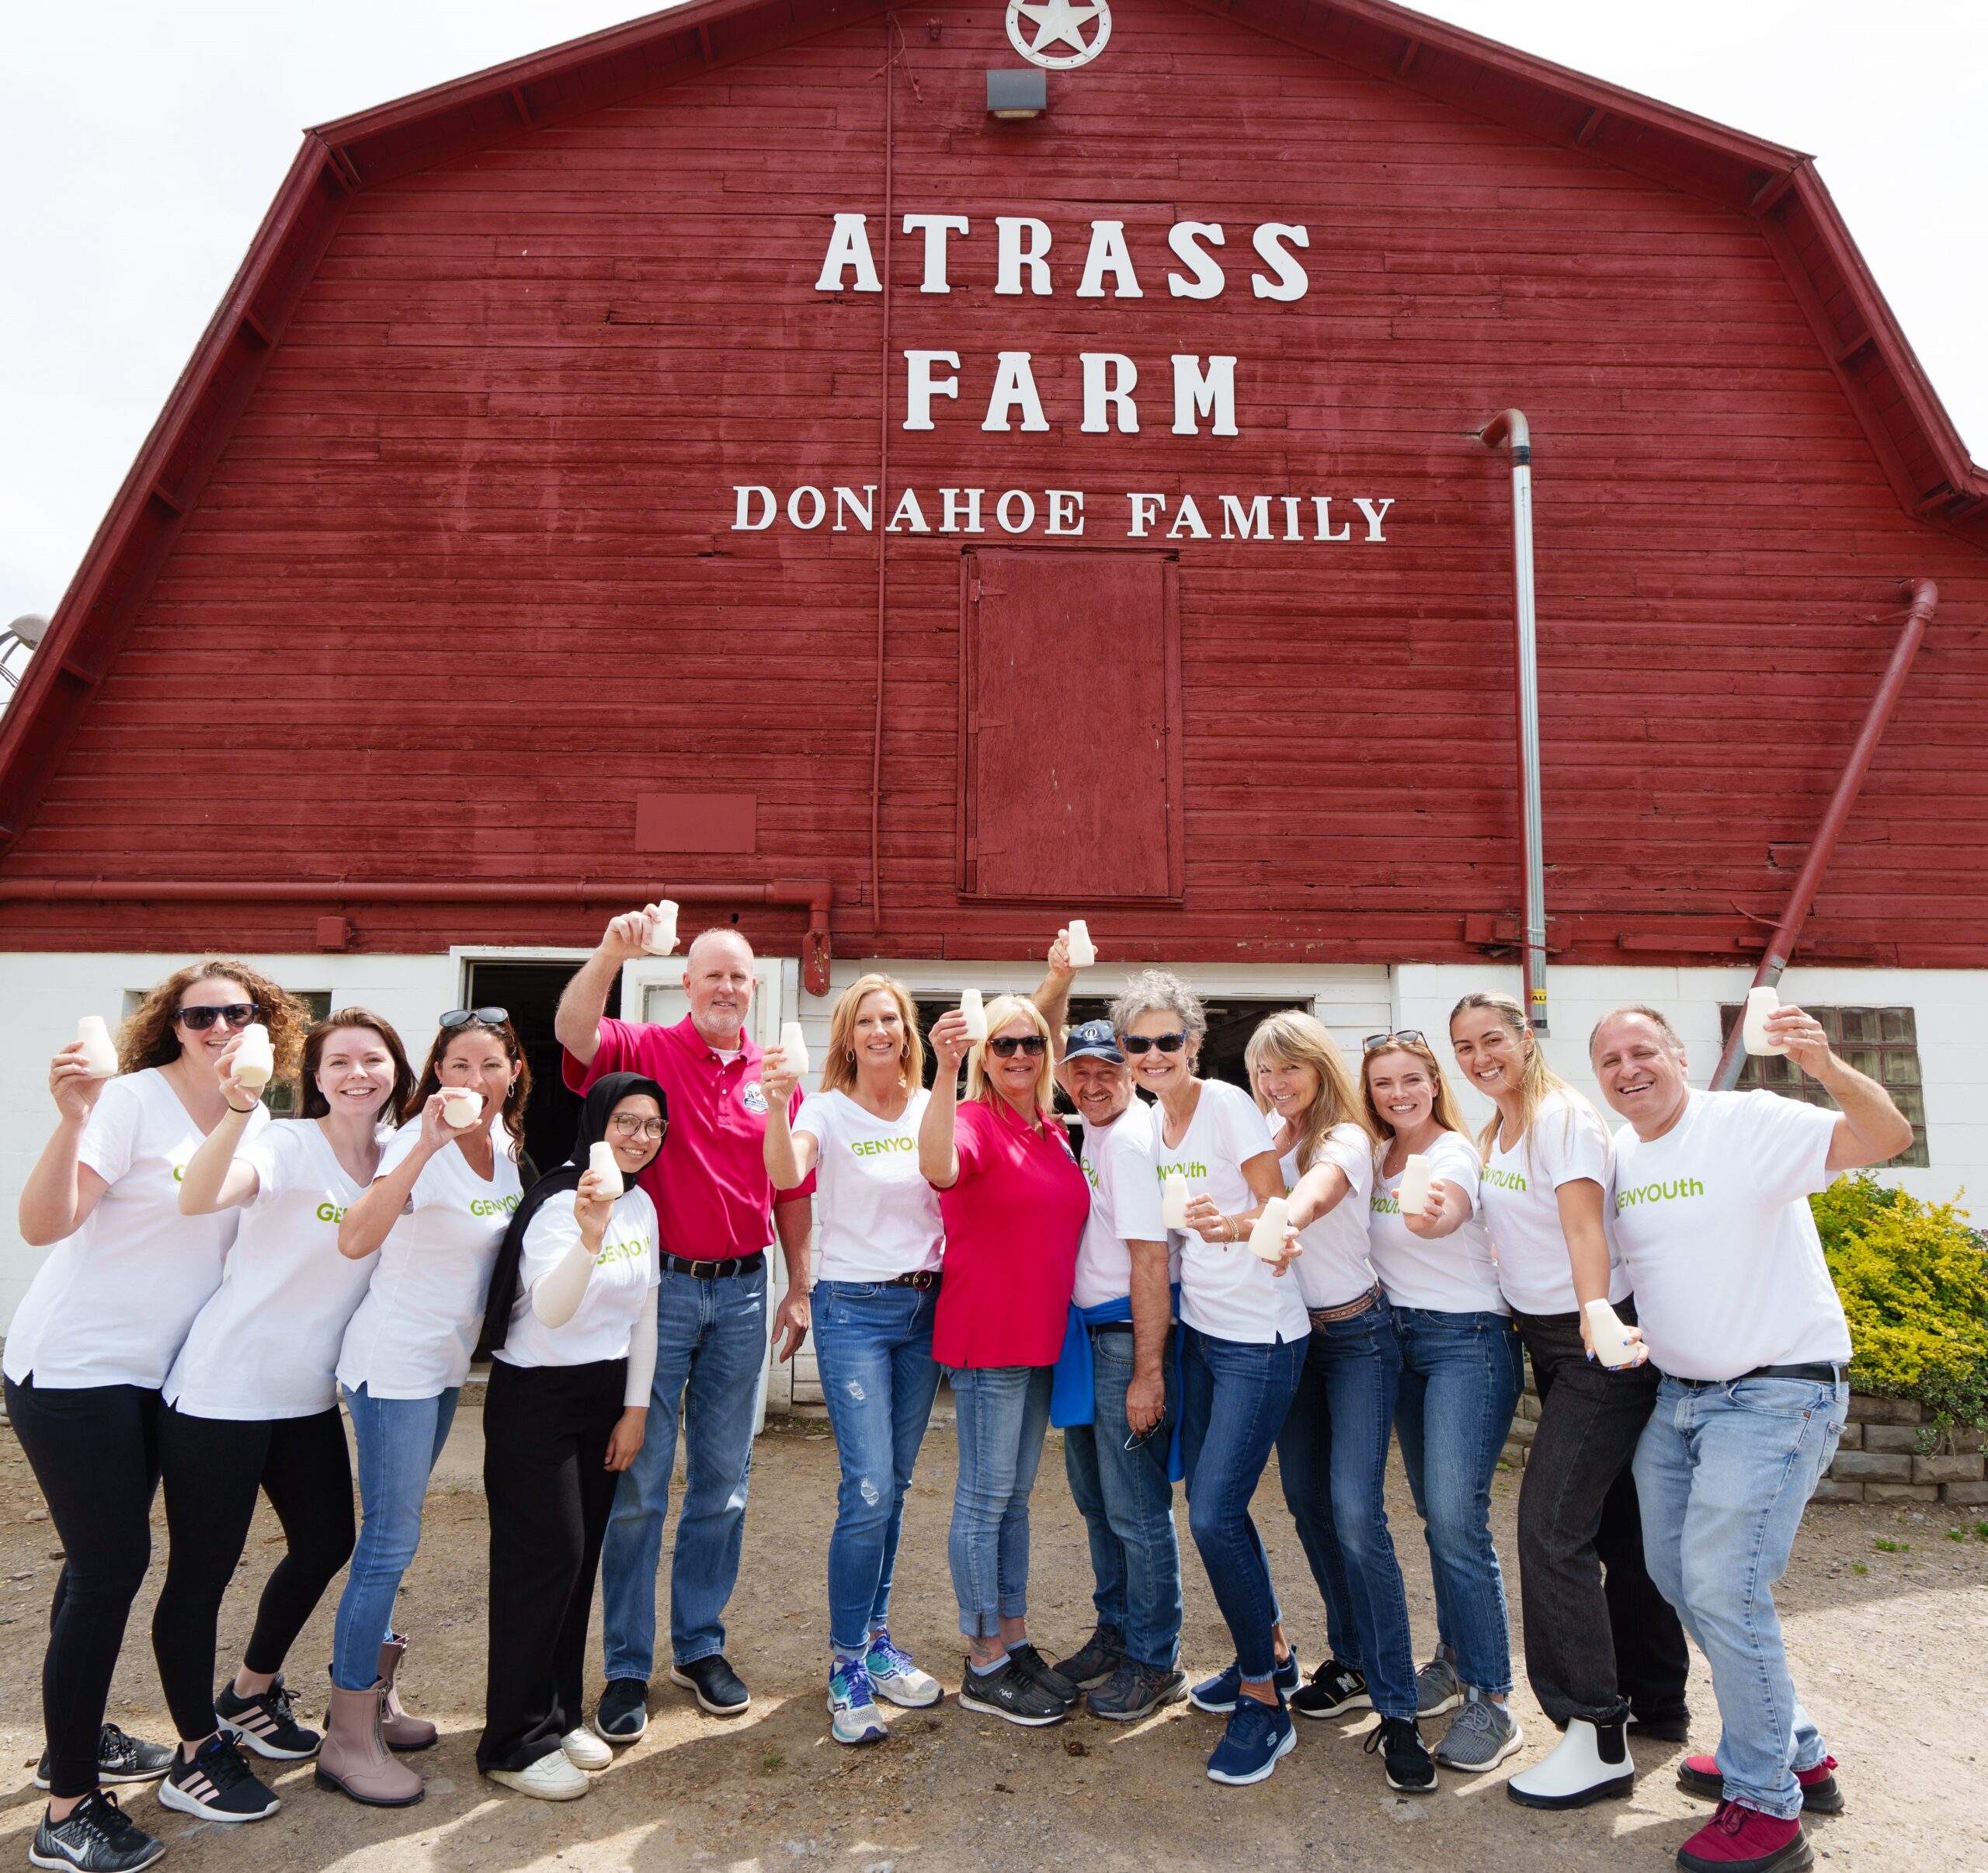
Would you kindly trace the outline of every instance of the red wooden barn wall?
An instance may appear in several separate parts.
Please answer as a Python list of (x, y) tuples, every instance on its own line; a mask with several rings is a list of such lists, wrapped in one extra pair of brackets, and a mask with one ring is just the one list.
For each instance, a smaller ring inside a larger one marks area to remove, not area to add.
[[(947, 298), (920, 295), (921, 243), (895, 238), (892, 345), (958, 349), (961, 394), (923, 436), (902, 429), (902, 367), (892, 375), (889, 486), (1089, 490), (1091, 548), (1123, 548), (1123, 490), (1295, 493), (1391, 497), (1384, 545), (1335, 545), (1152, 540), (1179, 555), (1187, 880), (1183, 901), (1093, 919), (1117, 947), (1187, 957), (1462, 960), (1517, 898), (1510, 648), (1508, 460), (1470, 440), (1495, 410), (1522, 405), (1535, 438), (1548, 895), (1556, 947), (1580, 961), (1712, 957), (1781, 901), (1897, 627), (1901, 577), (1936, 576), (1941, 610), (1817, 907), (1805, 955), (1979, 967), (1988, 896), (1988, 766), (1980, 752), (1988, 587), (1980, 551), (1907, 517), (1754, 222), (1168, 0), (1135, 0), (1093, 65), (1050, 80), (1051, 114), (1030, 125), (986, 119), (982, 72), (1016, 60), (995, 7), (935, 5), (913, 21), (895, 81), (895, 210), (967, 214)], [(879, 923), (868, 895), (876, 547), (861, 533), (731, 531), (734, 483), (859, 485), (878, 479), (880, 300), (812, 290), (834, 212), (864, 210), (881, 252), (884, 26), (874, 18), (356, 193), (35, 817), (5, 864), (12, 875), (831, 878), (838, 947), (898, 956), (1016, 954), (1040, 943), (1041, 910), (960, 899), (955, 822), (961, 547), (1007, 538), (891, 538)], [(101, 909), (12, 907), (0, 927), (9, 947), (303, 946), (311, 918), (297, 906)], [(585, 940), (593, 910), (353, 906), (366, 947)], [(756, 793), (758, 853), (714, 861), (632, 851), (636, 794)], [(1236, 354), (1239, 438), (1170, 436), (1168, 356)], [(1124, 351), (1140, 366), (1142, 434), (1079, 434), (1079, 351)], [(1040, 214), (1055, 233), (1052, 298), (993, 296), (996, 214)], [(1165, 230), (1176, 218), (1225, 223), (1229, 290), (1208, 304), (1169, 297)], [(1289, 305), (1253, 298), (1249, 231), (1263, 221), (1308, 224), (1309, 296)], [(983, 436), (978, 426), (999, 349), (1031, 351), (1049, 433)], [(1125, 221), (1145, 298), (1073, 298), (1090, 220)], [(1042, 733), (1070, 721), (1082, 673), (1044, 670)], [(794, 919), (763, 912), (746, 927), (791, 947)]]

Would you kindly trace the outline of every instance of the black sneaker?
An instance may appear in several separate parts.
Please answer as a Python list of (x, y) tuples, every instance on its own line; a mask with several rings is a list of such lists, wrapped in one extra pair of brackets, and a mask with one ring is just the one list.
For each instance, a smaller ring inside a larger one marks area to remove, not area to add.
[(1315, 1669), (1308, 1684), (1291, 1694), (1288, 1704), (1296, 1715), (1317, 1719), (1331, 1718), (1350, 1711), (1371, 1708), (1371, 1699), (1363, 1672), (1329, 1657)]
[(626, 1746), (640, 1739), (645, 1732), (648, 1721), (647, 1700), (649, 1688), (646, 1680), (618, 1678), (606, 1684), (597, 1706), (593, 1725), (596, 1734), (615, 1747)]
[(1010, 1722), (1028, 1727), (1044, 1727), (1065, 1722), (1069, 1715), (1070, 1702), (1051, 1696), (1017, 1666), (1012, 1652), (996, 1670), (984, 1674), (976, 1672), (967, 1660), (958, 1701), (961, 1708), (999, 1716)]
[(1628, 1733), (1658, 1741), (1680, 1743), (1689, 1739), (1691, 1717), (1688, 1708), (1680, 1706), (1674, 1710), (1646, 1713), (1632, 1711), (1627, 1724)]
[(1100, 1621), (1082, 1649), (1069, 1657), (1058, 1661), (1053, 1669), (1057, 1675), (1079, 1689), (1088, 1689), (1103, 1684), (1115, 1673), (1124, 1658), (1124, 1635), (1116, 1628)]
[(1025, 1641), (1008, 1648), (1009, 1659), (1027, 1679), (1048, 1695), (1067, 1704), (1073, 1704), (1079, 1696), (1079, 1687), (1045, 1661), (1033, 1643)]
[(721, 1655), (710, 1655), (679, 1666), (673, 1666), (670, 1674), (672, 1682), (695, 1692), (700, 1707), (710, 1714), (728, 1717), (742, 1714), (749, 1707), (750, 1698), (747, 1687)]
[(291, 1696), (279, 1673), (268, 1691), (245, 1698), (236, 1694), (231, 1682), (215, 1694), (214, 1707), (220, 1728), (262, 1757), (276, 1760), (302, 1760), (316, 1756), (323, 1740), (320, 1734), (295, 1722)]
[(1110, 1678), (1086, 1696), (1085, 1708), (1094, 1716), (1112, 1721), (1131, 1722), (1142, 1719), (1186, 1695), (1185, 1674), (1177, 1668), (1165, 1671), (1128, 1659), (1122, 1659)]
[(1368, 1736), (1363, 1748), (1368, 1753), (1380, 1751), (1388, 1786), (1401, 1792), (1426, 1793), (1436, 1786), (1437, 1775), (1434, 1759), (1421, 1738), (1416, 1722), (1410, 1719), (1384, 1717)]
[[(176, 1753), (172, 1748), (132, 1738), (114, 1723), (105, 1722), (99, 1732), (97, 1769), (100, 1786), (156, 1781), (167, 1773)], [(32, 1778), (35, 1787), (45, 1790), (50, 1788), (50, 1757), (45, 1748)]]
[(114, 1795), (99, 1789), (85, 1795), (61, 1823), (52, 1823), (46, 1811), (36, 1830), (29, 1854), (33, 1865), (46, 1868), (81, 1870), (81, 1873), (132, 1873), (155, 1864), (166, 1852), (165, 1843), (145, 1833), (123, 1813)]
[(161, 1805), (210, 1821), (231, 1823), (258, 1822), (276, 1812), (280, 1805), (280, 1798), (255, 1777), (231, 1736), (223, 1733), (207, 1740), (189, 1762), (179, 1754), (158, 1791)]

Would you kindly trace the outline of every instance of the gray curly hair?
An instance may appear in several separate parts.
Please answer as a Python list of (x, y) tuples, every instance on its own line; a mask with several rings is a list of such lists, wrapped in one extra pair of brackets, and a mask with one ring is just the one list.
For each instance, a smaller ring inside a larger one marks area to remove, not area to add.
[(1111, 1005), (1108, 1017), (1115, 1034), (1122, 1041), (1133, 1021), (1144, 1013), (1160, 1010), (1176, 1016), (1187, 1034), (1189, 1054), (1197, 1053), (1208, 1027), (1202, 1001), (1180, 978), (1170, 971), (1156, 968), (1144, 970), (1133, 978)]

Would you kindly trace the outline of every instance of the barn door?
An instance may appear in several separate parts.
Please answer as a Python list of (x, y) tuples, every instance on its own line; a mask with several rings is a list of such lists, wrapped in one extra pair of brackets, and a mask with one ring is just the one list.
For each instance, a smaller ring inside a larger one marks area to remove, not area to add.
[(959, 801), (960, 890), (976, 898), (1051, 899), (1076, 905), (1103, 899), (1178, 898), (1183, 888), (1180, 669), (1176, 559), (1159, 554), (971, 549), (963, 557)]

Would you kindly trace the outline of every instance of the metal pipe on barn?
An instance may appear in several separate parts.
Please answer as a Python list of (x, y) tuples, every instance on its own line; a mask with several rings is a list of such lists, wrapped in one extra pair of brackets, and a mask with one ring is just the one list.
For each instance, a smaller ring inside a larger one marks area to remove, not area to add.
[(1517, 697), (1523, 853), (1521, 923), (1524, 1004), (1535, 1034), (1544, 1036), (1551, 1032), (1545, 977), (1547, 951), (1544, 888), (1543, 842), (1529, 428), (1523, 412), (1512, 408), (1498, 413), (1479, 433), (1482, 442), (1492, 449), (1509, 439), (1511, 449)]

